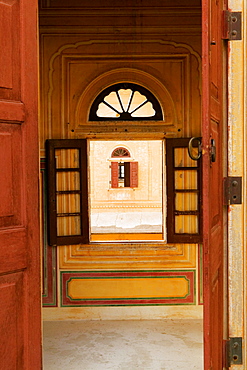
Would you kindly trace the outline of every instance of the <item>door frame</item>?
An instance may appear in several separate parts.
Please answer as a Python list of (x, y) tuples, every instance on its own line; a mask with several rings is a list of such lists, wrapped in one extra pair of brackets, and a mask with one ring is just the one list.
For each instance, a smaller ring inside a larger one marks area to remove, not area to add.
[[(225, 335), (234, 336), (244, 336), (247, 332), (247, 325), (244, 313), (245, 302), (247, 298), (247, 277), (244, 271), (246, 271), (246, 257), (247, 251), (246, 238), (247, 234), (244, 225), (246, 220), (245, 215), (247, 211), (246, 201), (247, 199), (247, 191), (245, 190), (243, 196), (243, 204), (230, 206), (228, 210), (228, 214), (225, 218), (225, 226), (228, 225), (228, 230), (224, 244), (228, 246), (228, 253), (225, 252), (224, 260), (228, 267), (228, 288), (225, 284), (225, 297), (228, 292), (228, 304), (225, 302), (225, 315), (229, 314), (229, 325), (225, 329)], [(244, 184), (246, 180), (245, 175), (245, 161), (246, 153), (244, 145), (247, 139), (247, 133), (244, 129), (245, 117), (246, 110), (244, 104), (246, 105), (247, 95), (243, 82), (247, 74), (247, 66), (241, 67), (246, 59), (247, 49), (243, 41), (229, 42), (228, 53), (228, 108), (224, 110), (228, 112), (228, 167), (227, 176), (242, 176)], [(229, 8), (235, 11), (243, 11), (243, 19), (247, 15), (243, 0), (229, 0)], [(245, 364), (247, 360), (247, 355), (244, 350)], [(243, 40), (247, 34), (245, 27)], [(245, 368), (238, 365), (238, 369), (243, 369)], [(244, 294), (241, 290), (244, 284)], [(243, 105), (238, 103), (243, 101)]]
[[(228, 172), (227, 176), (239, 176), (243, 178), (243, 184), (242, 205), (232, 205), (228, 207), (228, 291), (228, 333), (229, 337), (241, 337), (246, 338), (247, 332), (246, 310), (247, 288), (247, 277), (246, 273), (247, 263), (246, 257), (247, 251), (247, 244), (246, 240), (247, 236), (246, 224), (247, 206), (246, 171), (246, 153), (247, 131), (245, 127), (247, 123), (246, 115), (247, 97), (247, 90), (244, 83), (247, 77), (247, 47), (246, 43), (247, 29), (244, 20), (246, 20), (247, 10), (243, 0), (228, 0), (229, 10), (242, 12), (242, 40), (228, 42)], [(235, 365), (230, 368), (235, 369), (244, 370), (246, 366), (247, 360), (246, 345), (243, 340), (243, 365)]]

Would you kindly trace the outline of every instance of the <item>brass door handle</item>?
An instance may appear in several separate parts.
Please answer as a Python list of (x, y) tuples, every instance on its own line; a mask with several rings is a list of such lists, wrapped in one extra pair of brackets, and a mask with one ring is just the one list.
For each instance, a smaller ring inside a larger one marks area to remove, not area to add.
[(211, 162), (215, 162), (216, 160), (216, 144), (214, 139), (211, 139), (210, 155), (210, 158)]
[[(188, 151), (189, 157), (193, 160), (199, 160), (202, 154), (201, 142), (201, 138), (199, 137), (192, 137), (189, 142), (188, 147)], [(193, 148), (194, 148), (197, 147), (198, 149), (198, 154), (196, 155), (193, 154)], [(195, 145), (196, 141), (199, 144)]]

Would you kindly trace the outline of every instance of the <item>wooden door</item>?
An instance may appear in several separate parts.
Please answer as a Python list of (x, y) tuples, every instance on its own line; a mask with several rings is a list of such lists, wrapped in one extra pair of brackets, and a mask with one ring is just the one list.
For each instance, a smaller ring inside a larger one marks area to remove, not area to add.
[[(222, 369), (223, 329), (223, 202), (222, 197), (223, 163), (222, 155), (223, 145), (223, 97), (223, 78), (225, 71), (223, 71), (223, 61), (224, 43), (221, 38), (222, 34), (222, 20), (223, 0), (202, 0), (202, 82), (203, 104), (202, 108), (203, 120), (202, 125), (203, 147), (203, 235), (204, 261), (204, 323), (205, 369), (210, 369), (217, 370)], [(216, 147), (216, 156), (215, 159), (213, 153)]]
[(0, 168), (0, 339), (0, 369), (8, 370), (35, 369), (41, 369), (41, 335), (40, 280), (39, 239), (38, 164), (38, 138), (37, 105), (38, 88), (37, 81), (37, 4), (35, 0), (0, 0)]

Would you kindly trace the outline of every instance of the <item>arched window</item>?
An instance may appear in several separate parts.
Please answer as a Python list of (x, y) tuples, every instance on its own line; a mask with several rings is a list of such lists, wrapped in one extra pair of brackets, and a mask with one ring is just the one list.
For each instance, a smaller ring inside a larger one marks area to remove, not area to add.
[(91, 107), (89, 117), (89, 121), (113, 121), (111, 120), (120, 121), (155, 120), (163, 120), (163, 116), (160, 104), (154, 95), (147, 89), (139, 85), (131, 83), (117, 83), (103, 90), (96, 98)]
[(111, 157), (130, 157), (130, 153), (129, 152), (126, 148), (122, 147), (119, 147), (115, 149), (112, 153)]
[(119, 159), (116, 161), (112, 159), (111, 166), (111, 187), (114, 188), (127, 187), (134, 188), (138, 187), (138, 162), (134, 161), (130, 161), (130, 153), (126, 148), (122, 147), (118, 147), (112, 152), (111, 157), (113, 159)]

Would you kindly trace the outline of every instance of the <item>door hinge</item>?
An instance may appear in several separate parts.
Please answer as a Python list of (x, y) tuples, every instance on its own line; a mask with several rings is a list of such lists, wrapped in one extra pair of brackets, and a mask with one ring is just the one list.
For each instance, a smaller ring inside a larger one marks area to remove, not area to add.
[(242, 24), (242, 12), (232, 12), (228, 10), (224, 10), (226, 11), (223, 11), (223, 33), (222, 38), (228, 40), (242, 40), (242, 34), (241, 30)]
[(241, 204), (242, 204), (242, 177), (228, 177), (224, 178), (224, 205)]
[(226, 360), (225, 367), (229, 368), (232, 365), (239, 365), (243, 363), (242, 354), (242, 337), (231, 337), (233, 338), (228, 338), (230, 339), (226, 341), (226, 348), (225, 352)]

